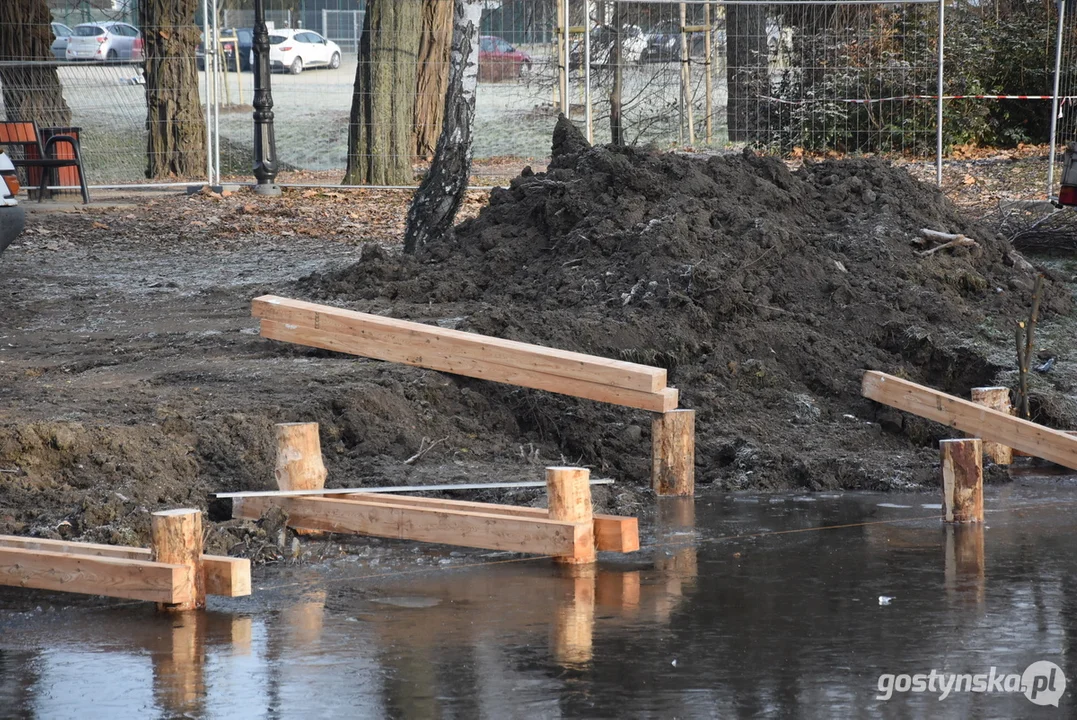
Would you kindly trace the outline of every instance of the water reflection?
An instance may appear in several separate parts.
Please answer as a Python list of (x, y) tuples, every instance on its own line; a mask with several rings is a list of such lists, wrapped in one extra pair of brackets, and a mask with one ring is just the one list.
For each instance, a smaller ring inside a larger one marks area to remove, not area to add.
[[(645, 550), (636, 556), (603, 556), (595, 566), (558, 566), (548, 561), (504, 562), (509, 556), (480, 552), (420, 574), (377, 574), (352, 563), (264, 570), (252, 599), (211, 600), (213, 612), (162, 616), (142, 606), (0, 590), (0, 711), (18, 717), (152, 716), (306, 718), (718, 717), (731, 716), (815, 717), (1026, 716), (1034, 709), (1022, 695), (955, 695), (946, 699), (908, 693), (884, 702), (875, 699), (879, 673), (1020, 671), (1034, 660), (1054, 660), (1077, 687), (1077, 622), (1075, 534), (1069, 509), (1053, 507), (1061, 500), (1077, 501), (1077, 493), (1009, 487), (1007, 497), (989, 496), (987, 524), (945, 528), (929, 505), (935, 496), (723, 496), (695, 501), (670, 497), (643, 521)], [(416, 554), (434, 565), (447, 554), (433, 547)], [(1000, 505), (1029, 504), (1026, 510), (991, 514)], [(895, 598), (890, 605), (879, 605), (880, 594)], [(1062, 701), (1071, 714), (1072, 695)]]

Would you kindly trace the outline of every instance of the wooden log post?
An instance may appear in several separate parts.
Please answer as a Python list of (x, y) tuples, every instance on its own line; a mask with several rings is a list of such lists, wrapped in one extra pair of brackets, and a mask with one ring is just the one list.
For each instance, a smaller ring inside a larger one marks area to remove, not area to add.
[(318, 423), (281, 423), (276, 425), (277, 459), (274, 473), (279, 490), (322, 490), (327, 474), (322, 458)]
[(586, 665), (592, 660), (596, 599), (596, 577), (595, 566), (577, 566), (571, 574), (569, 580), (569, 591), (556, 609), (551, 642), (554, 658), (560, 665), (570, 668), (576, 668)]
[(592, 503), (589, 480), (589, 470), (581, 468), (567, 467), (548, 467), (546, 472), (549, 518), (553, 520), (572, 522), (575, 526), (575, 537), (573, 555), (557, 556), (557, 561), (566, 564), (582, 564), (595, 562), (596, 558)]
[(956, 439), (939, 441), (942, 469), (943, 508), (946, 522), (964, 523), (971, 522), (984, 522), (983, 502), (982, 441), (978, 438), (971, 439)]
[[(276, 425), (277, 457), (274, 473), (279, 490), (323, 490), (327, 474), (322, 457), (318, 423), (280, 423)], [(321, 535), (321, 532), (293, 528), (297, 535)]]
[(652, 422), (652, 486), (657, 495), (690, 496), (694, 495), (695, 462), (695, 410), (679, 409), (667, 412), (654, 414)]
[[(977, 387), (971, 389), (971, 398), (974, 403), (980, 404), (1008, 414), (1012, 412), (1009, 389), (1005, 387)], [(998, 465), (1008, 465), (1013, 463), (1013, 449), (1003, 444), (984, 440), (983, 449), (985, 455)]]
[(944, 529), (945, 533), (945, 555), (944, 578), (948, 595), (956, 599), (962, 599), (981, 606), (985, 599), (985, 573), (984, 528), (982, 522), (963, 525), (946, 525)]
[(182, 611), (205, 608), (206, 588), (203, 565), (203, 540), (201, 511), (193, 509), (176, 509), (152, 513), (151, 519), (152, 547), (153, 560), (157, 562), (184, 565), (190, 568), (194, 591), (190, 601), (175, 604), (165, 603), (157, 603), (158, 610), (171, 611)]

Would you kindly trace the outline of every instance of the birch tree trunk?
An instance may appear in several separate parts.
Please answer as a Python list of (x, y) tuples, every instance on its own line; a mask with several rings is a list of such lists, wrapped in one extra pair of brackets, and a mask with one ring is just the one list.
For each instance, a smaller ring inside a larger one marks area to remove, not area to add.
[(147, 178), (195, 177), (205, 172), (206, 145), (207, 141), (204, 114), (199, 93), (199, 80), (195, 54), (200, 32), (194, 22), (199, 0), (144, 0), (139, 7), (143, 25), (148, 140), (147, 147)]
[[(35, 65), (27, 63), (21, 66), (0, 65), (0, 78), (7, 121), (36, 121), (40, 127), (71, 125), (71, 116), (55, 66)], [(9, 62), (13, 61), (32, 62), (52, 60), (51, 44), (53, 40), (50, 28), (52, 18), (46, 0), (0, 0), (0, 61)]]
[(413, 178), (411, 164), (414, 149), (413, 128), (417, 79), (417, 64), (422, 24), (422, 0), (369, 0), (365, 14), (349, 122), (348, 161), (343, 184), (401, 185), (410, 184)]
[(448, 89), (445, 96), (444, 122), (431, 168), (415, 194), (408, 212), (404, 244), (404, 252), (415, 253), (450, 232), (456, 214), (463, 200), (470, 176), (475, 102), (478, 77), (479, 31), (481, 15), (481, 0), (453, 0), (453, 30)]

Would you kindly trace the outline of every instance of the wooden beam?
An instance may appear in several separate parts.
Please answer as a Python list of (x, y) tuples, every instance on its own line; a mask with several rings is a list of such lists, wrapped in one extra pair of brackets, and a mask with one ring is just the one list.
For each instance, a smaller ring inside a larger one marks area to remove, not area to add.
[(657, 392), (666, 387), (666, 369), (472, 333), (273, 296), (264, 296), (252, 300), (252, 315), (268, 321), (305, 327), (331, 334), (352, 337), (373, 352), (385, 353), (388, 357), (361, 352), (356, 354), (397, 362), (407, 362), (396, 358), (403, 349), (413, 361), (408, 364), (423, 365), (423, 358), (448, 357), (461, 369), (431, 368), (468, 375), (473, 363), (500, 365), (523, 373), (532, 372), (649, 393)]
[(172, 604), (190, 602), (194, 596), (194, 579), (191, 569), (187, 565), (160, 563), (152, 561), (24, 549), (0, 546), (0, 585), (56, 591), (79, 593)]
[(656, 392), (646, 392), (554, 375), (546, 373), (460, 357), (430, 349), (396, 343), (377, 344), (363, 338), (287, 323), (263, 320), (261, 324), (261, 335), (270, 339), (410, 365), (491, 381), (553, 392), (602, 402), (658, 412), (665, 412), (676, 408), (679, 399), (677, 389), (666, 388)]
[[(151, 561), (153, 553), (150, 549), (90, 543), (62, 541), (28, 537), (0, 535), (0, 547), (29, 550), (36, 550), (60, 553)], [(225, 556), (203, 555), (202, 559), (206, 581), (206, 594), (230, 597), (250, 596), (251, 592), (250, 560), (246, 558), (238, 558)]]
[(997, 442), (1072, 469), (1077, 469), (1077, 437), (986, 407), (941, 392), (891, 375), (875, 371), (867, 371), (863, 376), (862, 395), (867, 398), (942, 424), (981, 438)]
[(286, 498), (239, 498), (233, 500), (233, 518), (258, 519), (269, 507), (278, 506), (288, 513), (290, 527), (331, 532), (350, 533), (441, 544), (558, 556), (573, 556), (578, 542), (575, 524), (550, 519), (506, 516), (455, 510), (431, 509), (398, 505), (377, 505), (318, 497), (290, 497)]
[[(341, 498), (353, 501), (384, 505), (389, 504), (404, 505), (434, 509), (447, 509), (480, 512), (498, 515), (520, 517), (549, 518), (548, 509), (433, 498), (401, 496), (389, 496), (359, 493)], [(593, 517), (597, 550), (624, 553), (639, 551), (638, 518), (595, 513)]]

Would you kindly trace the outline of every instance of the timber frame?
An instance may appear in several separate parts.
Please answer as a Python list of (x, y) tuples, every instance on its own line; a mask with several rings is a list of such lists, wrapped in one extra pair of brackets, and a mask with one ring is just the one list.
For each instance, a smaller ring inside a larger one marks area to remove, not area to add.
[(676, 388), (666, 387), (666, 369), (444, 328), (281, 297), (268, 295), (252, 300), (252, 315), (261, 320), (261, 335), (266, 338), (476, 378), (558, 393), (652, 412), (652, 486), (658, 494), (694, 495), (694, 410), (678, 410), (679, 395)]

